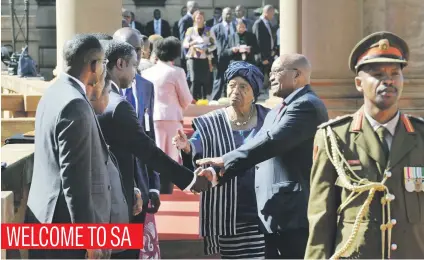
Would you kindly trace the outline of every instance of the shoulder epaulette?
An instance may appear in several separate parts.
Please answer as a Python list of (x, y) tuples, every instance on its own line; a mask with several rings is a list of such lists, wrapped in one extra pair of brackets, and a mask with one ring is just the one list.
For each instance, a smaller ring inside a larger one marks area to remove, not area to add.
[(421, 123), (424, 123), (424, 118), (415, 116), (409, 114), (405, 114), (406, 116), (414, 121)]
[(351, 119), (353, 116), (352, 114), (348, 114), (350, 115), (339, 116), (324, 123), (318, 126), (318, 128), (322, 128), (327, 127), (327, 126), (336, 124), (346, 121), (347, 119)]

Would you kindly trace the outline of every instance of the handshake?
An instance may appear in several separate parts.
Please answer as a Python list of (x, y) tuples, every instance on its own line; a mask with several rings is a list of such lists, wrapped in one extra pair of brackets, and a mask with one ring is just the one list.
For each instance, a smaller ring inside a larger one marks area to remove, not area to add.
[[(195, 161), (200, 167), (196, 169), (194, 173), (197, 177), (195, 182), (190, 189), (193, 193), (198, 193), (210, 189), (218, 184), (218, 178), (215, 169), (212, 167), (217, 167), (221, 168), (220, 175), (221, 176), (223, 175), (223, 171), (224, 163), (221, 157), (217, 158), (206, 158)], [(182, 152), (186, 154), (191, 154), (191, 146), (189, 141), (187, 137), (182, 130), (178, 130), (177, 135), (173, 137), (172, 142), (175, 147)], [(202, 167), (208, 165), (211, 167), (205, 168)]]

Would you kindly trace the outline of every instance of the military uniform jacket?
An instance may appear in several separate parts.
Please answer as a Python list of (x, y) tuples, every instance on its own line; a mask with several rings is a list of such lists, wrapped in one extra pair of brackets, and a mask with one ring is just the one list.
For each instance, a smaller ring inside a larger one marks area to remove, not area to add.
[[(416, 173), (424, 174), (424, 121), (420, 118), (405, 115), (401, 113), (393, 139), (388, 161), (385, 157), (378, 138), (361, 109), (356, 114), (343, 117), (321, 125), (314, 142), (314, 161), (311, 174), (311, 188), (308, 212), (308, 218), (310, 226), (310, 234), (304, 259), (330, 258), (347, 243), (348, 245), (340, 257), (359, 258), (424, 258), (424, 185), (421, 179), (421, 192), (409, 192), (405, 187), (405, 175), (408, 170), (416, 169)], [(387, 175), (385, 185), (392, 200), (390, 204), (391, 214), (389, 219), (387, 207), (382, 207), (382, 199), (387, 198), (387, 192), (381, 191), (376, 191), (367, 211), (361, 218), (356, 230), (356, 237), (348, 241), (353, 231), (355, 221), (369, 194), (369, 190), (365, 191), (348, 203), (351, 192), (342, 180), (330, 159), (326, 150), (326, 142), (331, 156), (335, 151), (331, 151), (330, 136), (327, 132), (329, 126), (332, 130), (337, 140), (337, 145), (346, 161), (344, 168), (349, 176), (348, 165), (359, 178), (378, 183)], [(382, 224), (390, 224), (384, 226), (385, 232), (381, 230)], [(342, 209), (338, 210), (341, 205)]]

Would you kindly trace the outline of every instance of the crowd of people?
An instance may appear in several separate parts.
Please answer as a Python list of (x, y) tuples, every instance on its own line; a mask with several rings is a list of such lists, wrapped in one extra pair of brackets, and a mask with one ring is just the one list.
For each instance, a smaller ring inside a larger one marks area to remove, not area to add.
[(246, 61), (259, 67), (264, 74), (268, 83), (270, 67), (278, 52), (279, 43), (278, 38), (278, 23), (274, 25), (275, 8), (269, 5), (263, 7), (261, 15), (252, 19), (246, 17), (246, 10), (243, 6), (239, 5), (234, 9), (227, 7), (223, 9), (219, 7), (214, 9), (213, 18), (207, 20), (203, 11), (199, 10), (198, 4), (194, 1), (188, 1), (181, 11), (182, 18), (174, 24), (172, 31), (168, 21), (162, 19), (160, 10), (156, 9), (153, 14), (154, 19), (145, 26), (136, 21), (134, 13), (127, 11), (123, 11), (123, 25), (136, 29), (147, 36), (156, 35), (165, 38), (171, 34), (180, 40), (183, 46), (180, 59), (177, 63), (187, 72), (187, 80), (193, 96), (196, 101), (206, 99), (218, 101), (221, 97), (226, 97), (226, 91), (224, 79), (224, 73), (229, 64), (236, 61)]
[[(311, 86), (311, 64), (306, 56), (299, 54), (283, 54), (274, 59), (274, 45), (268, 40), (266, 53), (255, 34), (237, 34), (238, 30), (252, 28), (270, 36), (268, 21), (273, 14), (272, 6), (264, 7), (264, 16), (255, 22), (232, 21), (230, 8), (223, 8), (221, 22), (218, 13), (206, 23), (214, 24), (212, 28), (205, 27), (205, 18), (195, 2), (189, 1), (187, 5), (188, 12), (178, 23), (182, 38), (142, 35), (128, 13), (129, 27), (120, 28), (112, 35), (98, 33), (77, 35), (65, 43), (63, 57), (66, 67), (44, 94), (38, 106), (36, 114), (34, 170), (29, 194), (26, 223), (145, 223), (147, 237), (144, 249), (118, 250), (30, 250), (29, 258), (91, 258), (134, 259), (160, 257), (156, 234), (150, 234), (154, 216), (160, 206), (161, 181), (169, 180), (182, 190), (200, 194), (200, 235), (204, 240), (204, 253), (227, 259), (256, 258), (312, 259), (323, 258), (421, 258), (424, 254), (423, 174), (424, 156), (424, 120), (398, 111), (404, 82), (403, 70), (409, 60), (409, 48), (404, 40), (390, 32), (378, 32), (365, 37), (354, 47), (349, 59), (356, 89), (364, 96), (364, 106), (355, 113), (329, 121), (325, 104), (314, 92)], [(187, 81), (187, 74), (200, 97), (206, 92), (205, 70), (211, 71), (217, 57), (216, 84), (223, 86), (230, 105), (193, 119), (194, 134), (188, 137), (182, 128), (183, 112), (193, 100)], [(284, 100), (272, 110), (256, 103), (263, 88), (267, 71), (272, 94)], [(188, 72), (174, 63), (182, 54), (186, 60)], [(258, 65), (251, 54), (258, 47), (262, 62)], [(237, 17), (243, 16), (243, 7), (236, 7)], [(251, 53), (242, 51), (241, 43), (251, 48)]]

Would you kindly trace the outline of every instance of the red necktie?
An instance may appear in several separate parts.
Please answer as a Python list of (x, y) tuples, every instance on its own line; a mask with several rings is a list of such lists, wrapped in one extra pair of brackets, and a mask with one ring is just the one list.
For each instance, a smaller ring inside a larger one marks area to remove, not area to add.
[(283, 102), (280, 107), (278, 111), (274, 120), (275, 121), (278, 117), (281, 112), (286, 105), (284, 101)]

